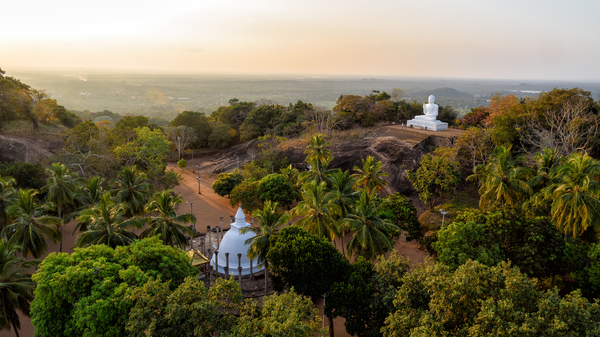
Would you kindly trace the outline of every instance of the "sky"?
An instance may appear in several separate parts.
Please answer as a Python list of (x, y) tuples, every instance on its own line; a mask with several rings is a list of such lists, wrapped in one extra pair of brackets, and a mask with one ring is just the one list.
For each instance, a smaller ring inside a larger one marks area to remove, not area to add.
[(600, 10), (600, 0), (557, 0), (369, 0), (161, 0), (94, 0), (84, 1), (62, 0), (7, 0), (2, 6), (0, 22), (0, 67), (9, 73), (11, 69), (20, 70), (69, 69), (73, 70), (231, 74), (279, 74), (283, 75), (466, 78), (600, 81), (600, 21), (597, 17)]

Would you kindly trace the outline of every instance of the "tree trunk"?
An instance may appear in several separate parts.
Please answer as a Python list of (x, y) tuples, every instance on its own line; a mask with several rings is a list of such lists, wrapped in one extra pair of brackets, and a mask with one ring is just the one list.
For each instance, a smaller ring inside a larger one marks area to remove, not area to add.
[(59, 223), (61, 236), (60, 241), (60, 247), (59, 252), (63, 253), (62, 252), (63, 236), (63, 225), (62, 227), (63, 221), (61, 215), (62, 215), (61, 212), (62, 211), (60, 205), (58, 208), (58, 213), (60, 221), (60, 225)]
[(343, 238), (345, 233), (343, 231), (342, 234), (340, 237), (341, 241), (341, 245), (343, 256), (346, 257), (344, 245), (344, 241)]
[(17, 328), (13, 320), (11, 320), (11, 323), (15, 332), (17, 337), (19, 337), (18, 329)]
[(327, 316), (329, 324), (329, 335), (330, 337), (334, 337), (334, 329), (333, 320), (333, 316), (332, 314), (328, 314)]

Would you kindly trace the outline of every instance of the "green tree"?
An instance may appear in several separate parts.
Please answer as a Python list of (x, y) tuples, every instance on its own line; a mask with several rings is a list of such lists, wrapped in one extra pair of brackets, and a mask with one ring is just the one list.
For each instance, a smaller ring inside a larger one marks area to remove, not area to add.
[(362, 337), (382, 335), (380, 331), (384, 324), (386, 318), (394, 309), (393, 303), (397, 290), (402, 284), (401, 278), (409, 271), (409, 264), (403, 257), (397, 255), (394, 250), (387, 260), (382, 256), (378, 256), (376, 265), (360, 257), (350, 266), (349, 276), (343, 281), (335, 283), (327, 299), (325, 311), (330, 312), (335, 316), (344, 316), (346, 332)]
[(258, 190), (259, 181), (246, 180), (234, 187), (230, 194), (230, 205), (234, 208), (236, 204), (240, 203), (242, 208), (248, 213), (252, 212), (263, 207)]
[(339, 214), (333, 216), (336, 228), (336, 233), (340, 238), (341, 242), (342, 254), (346, 257), (344, 241), (344, 237), (346, 233), (350, 232), (351, 228), (348, 224), (349, 223), (342, 221), (347, 218), (352, 211), (352, 208), (358, 196), (358, 192), (353, 189), (356, 182), (355, 178), (351, 177), (348, 171), (342, 171), (338, 169), (330, 173), (329, 177), (329, 181), (331, 185), (331, 190), (334, 195), (332, 202), (338, 206), (340, 211)]
[(344, 221), (349, 225), (352, 230), (352, 236), (348, 244), (348, 250), (353, 252), (357, 256), (362, 256), (369, 261), (393, 248), (393, 244), (391, 240), (391, 235), (392, 231), (397, 230), (397, 226), (388, 220), (380, 218), (378, 214), (382, 206), (385, 206), (386, 202), (380, 203), (376, 201), (376, 191), (370, 192), (363, 190), (359, 192), (359, 196), (352, 213)]
[(53, 216), (47, 214), (53, 209), (45, 205), (38, 204), (37, 199), (38, 192), (31, 189), (18, 191), (15, 203), (8, 208), (9, 215), (12, 220), (11, 224), (5, 227), (2, 232), (2, 236), (9, 239), (9, 243), (17, 245), (19, 250), (24, 257), (31, 255), (35, 258), (41, 257), (47, 250), (46, 238), (49, 238), (56, 242), (61, 239), (61, 234), (56, 226), (60, 224), (60, 220)]
[(137, 217), (126, 219), (124, 217), (126, 211), (124, 205), (113, 200), (107, 191), (100, 197), (100, 202), (93, 207), (81, 211), (77, 219), (79, 223), (86, 224), (86, 231), (80, 233), (77, 237), (75, 242), (75, 246), (80, 247), (97, 244), (105, 244), (113, 248), (117, 246), (125, 246), (131, 244), (138, 236), (129, 229), (136, 227), (137, 228), (141, 227), (142, 221)]
[(15, 198), (16, 192), (15, 187), (15, 182), (14, 178), (10, 177), (0, 177), (0, 232), (8, 224), (10, 220), (8, 211), (8, 207), (12, 204)]
[(407, 233), (406, 237), (407, 241), (418, 240), (424, 236), (421, 230), (421, 225), (418, 219), (418, 213), (416, 208), (413, 204), (407, 197), (397, 192), (386, 197), (387, 203), (382, 207), (384, 211), (390, 211), (393, 216), (391, 219), (396, 226)]
[(47, 193), (46, 199), (54, 205), (61, 223), (59, 225), (61, 234), (60, 249), (59, 251), (62, 252), (62, 224), (69, 220), (69, 216), (75, 209), (75, 203), (78, 186), (78, 175), (70, 171), (65, 165), (58, 163), (53, 163), (51, 167), (47, 171), (49, 177), (46, 184), (41, 191)]
[(46, 175), (44, 167), (39, 164), (32, 164), (18, 161), (16, 162), (8, 162), (0, 163), (0, 176), (14, 178), (16, 183), (15, 187), (18, 188), (25, 189), (30, 188), (39, 190), (45, 185)]
[(216, 194), (222, 197), (229, 195), (234, 188), (244, 180), (241, 174), (236, 172), (230, 173), (220, 173), (217, 178), (213, 183), (211, 187), (212, 187)]
[(453, 191), (460, 181), (461, 172), (457, 163), (441, 156), (426, 154), (420, 159), (420, 167), (414, 172), (406, 171), (407, 178), (419, 193), (419, 197), (422, 202), (429, 206), (429, 211), (433, 210), (436, 200)]
[(183, 111), (174, 118), (169, 124), (169, 126), (174, 127), (185, 126), (193, 128), (196, 132), (197, 138), (194, 144), (195, 147), (204, 147), (208, 146), (208, 138), (211, 131), (211, 127), (207, 117), (201, 112), (187, 111)]
[(150, 196), (152, 185), (146, 182), (147, 177), (146, 174), (140, 171), (134, 166), (132, 167), (128, 166), (123, 168), (116, 178), (111, 183), (112, 187), (111, 191), (121, 202), (125, 203), (126, 213), (129, 216), (142, 214), (145, 206)]
[(318, 237), (333, 241), (337, 232), (335, 224), (334, 216), (340, 213), (340, 207), (333, 202), (335, 195), (327, 190), (327, 186), (325, 182), (318, 183), (315, 179), (312, 182), (305, 185), (301, 193), (301, 199), (296, 206), (291, 211), (292, 216), (302, 216), (302, 218), (296, 221), (296, 225), (308, 231), (309, 233)]
[(126, 328), (130, 336), (154, 336), (158, 337), (209, 336), (220, 334), (226, 335), (235, 325), (236, 321), (233, 311), (242, 307), (243, 296), (237, 282), (232, 279), (218, 279), (210, 288), (206, 288), (203, 282), (194, 277), (189, 277), (173, 291), (169, 281), (152, 280), (134, 290), (126, 299), (134, 304), (130, 312)]
[(170, 280), (169, 285), (170, 289), (176, 289), (188, 276), (192, 276), (196, 273), (190, 263), (189, 257), (183, 251), (162, 244), (158, 238), (151, 238), (135, 241), (132, 245), (113, 249), (105, 245), (92, 245), (86, 248), (76, 250), (71, 254), (62, 253), (49, 255), (42, 263), (39, 270), (32, 277), (37, 286), (34, 293), (35, 297), (31, 305), (32, 322), (37, 336), (45, 337), (82, 336), (127, 336), (125, 329), (132, 304), (128, 298), (134, 289), (153, 279)]
[(153, 178), (159, 178), (164, 172), (166, 167), (166, 163), (165, 159), (168, 153), (170, 144), (161, 130), (152, 130), (147, 127), (139, 127), (134, 129), (135, 134), (135, 138), (131, 141), (123, 145), (118, 146), (114, 149), (114, 153), (119, 157), (126, 166), (136, 165), (140, 169), (147, 171)]
[(381, 160), (376, 162), (373, 156), (367, 156), (366, 160), (361, 158), (362, 164), (362, 169), (356, 166), (352, 170), (359, 172), (353, 175), (356, 179), (356, 185), (361, 186), (369, 192), (383, 190), (386, 185), (387, 187), (387, 182), (380, 177), (387, 177), (389, 173), (381, 171), (382, 164)]
[(438, 260), (454, 269), (471, 259), (490, 266), (496, 265), (501, 261), (510, 261), (524, 273), (531, 277), (543, 278), (563, 274), (565, 270), (565, 241), (548, 217), (542, 217), (528, 218), (520, 209), (503, 209), (502, 211), (474, 212), (466, 212), (458, 216), (453, 223), (437, 231), (438, 240), (433, 245), (438, 255)]
[(467, 180), (472, 181), (478, 181), (480, 185), (479, 192), (481, 196), (479, 204), (481, 208), (501, 208), (505, 205), (516, 206), (523, 202), (532, 192), (531, 187), (526, 183), (532, 175), (531, 169), (525, 168), (518, 165), (525, 160), (524, 156), (518, 156), (513, 159), (511, 153), (511, 146), (507, 147), (502, 146), (496, 148), (489, 161), (486, 165), (479, 165), (474, 169), (474, 174), (468, 177)]
[(249, 246), (247, 255), (250, 259), (255, 260), (266, 268), (268, 268), (268, 262), (266, 258), (270, 245), (270, 237), (275, 234), (278, 230), (290, 220), (290, 215), (287, 213), (278, 213), (278, 203), (267, 200), (262, 210), (257, 210), (251, 215), (258, 220), (258, 227), (243, 227), (240, 232), (243, 234), (250, 231), (256, 234), (244, 243)]
[[(308, 296), (320, 296), (329, 292), (332, 288), (334, 283), (344, 280), (349, 268), (347, 260), (334, 246), (296, 226), (291, 226), (282, 229), (270, 238), (270, 249), (266, 257), (271, 269), (269, 274), (273, 288), (278, 291), (292, 287), (299, 293)], [(334, 334), (332, 321), (334, 316), (328, 315), (330, 330), (330, 337)]]
[(102, 178), (97, 176), (88, 179), (86, 183), (80, 186), (80, 190), (76, 197), (79, 201), (79, 203), (85, 207), (92, 206), (100, 201), (100, 198), (104, 192), (103, 185), (106, 180)]
[(557, 168), (558, 182), (549, 186), (545, 191), (545, 195), (547, 199), (553, 200), (551, 210), (552, 220), (563, 233), (567, 234), (571, 234), (575, 237), (581, 235), (588, 227), (592, 227), (596, 229), (600, 226), (600, 200), (597, 198), (600, 193), (600, 183), (596, 180), (600, 170), (600, 163), (583, 153), (574, 153), (567, 158), (564, 164)]
[(233, 138), (236, 134), (235, 130), (230, 125), (226, 124), (222, 124), (215, 127), (212, 132), (208, 138), (208, 143), (210, 147), (215, 148), (221, 149), (231, 145)]
[(303, 173), (303, 177), (301, 177), (302, 182), (306, 182), (315, 179), (320, 183), (325, 181), (326, 169), (332, 159), (331, 153), (328, 148), (332, 144), (326, 141), (322, 134), (316, 134), (311, 137), (310, 143), (304, 152), (306, 155), (306, 161), (310, 167), (310, 171)]
[(230, 336), (279, 336), (302, 337), (325, 336), (326, 329), (319, 328), (320, 322), (318, 311), (313, 304), (309, 297), (299, 295), (292, 288), (290, 291), (265, 297), (261, 308), (253, 302), (248, 302)]
[(259, 181), (258, 187), (258, 191), (260, 198), (263, 202), (270, 201), (276, 202), (287, 208), (295, 199), (295, 192), (292, 185), (288, 183), (286, 177), (281, 174), (272, 174), (266, 176)]
[(469, 261), (454, 271), (441, 264), (420, 268), (405, 275), (394, 301), (394, 310), (386, 320), (386, 324), (382, 331), (384, 336), (446, 336), (450, 335), (465, 336), (525, 336), (532, 335), (555, 336), (573, 336), (594, 335), (600, 333), (600, 322), (589, 317), (597, 317), (600, 313), (599, 303), (590, 303), (577, 292), (572, 293), (563, 298), (553, 291), (540, 292), (534, 282), (506, 263), (491, 268), (474, 261)]
[(30, 304), (33, 299), (33, 292), (35, 288), (35, 284), (31, 279), (31, 275), (26, 271), (34, 267), (40, 261), (34, 260), (29, 261), (21, 257), (17, 257), (17, 252), (22, 250), (13, 243), (7, 242), (3, 237), (0, 241), (0, 280), (0, 303), (2, 303), (2, 308), (0, 311), (0, 330), (9, 330), (13, 329), (18, 337), (19, 335), (18, 330), (21, 328), (18, 310), (25, 316), (30, 317)]
[(192, 237), (194, 233), (191, 229), (179, 223), (193, 223), (197, 219), (191, 214), (186, 214), (176, 215), (176, 208), (183, 203), (182, 197), (174, 194), (172, 190), (165, 190), (154, 194), (145, 211), (153, 215), (155, 211), (156, 216), (150, 216), (147, 218), (148, 226), (140, 235), (140, 237), (147, 237), (161, 235), (161, 239), (165, 244), (174, 246), (176, 245), (182, 249), (188, 245), (188, 239), (186, 236)]
[(182, 169), (182, 173), (185, 167), (187, 167), (187, 163), (188, 164), (186, 160), (184, 159), (180, 159), (177, 163), (177, 167)]

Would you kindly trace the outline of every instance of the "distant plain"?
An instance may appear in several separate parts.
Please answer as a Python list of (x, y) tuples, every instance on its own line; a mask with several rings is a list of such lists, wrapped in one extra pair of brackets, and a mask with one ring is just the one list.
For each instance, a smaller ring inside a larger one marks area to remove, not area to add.
[(13, 71), (6, 74), (15, 77), (37, 89), (44, 90), (68, 110), (97, 112), (107, 110), (121, 114), (139, 114), (151, 117), (163, 117), (170, 120), (182, 111), (187, 110), (204, 112), (208, 115), (222, 105), (227, 105), (230, 99), (236, 98), (242, 101), (254, 101), (275, 103), (285, 105), (300, 100), (330, 109), (334, 107), (340, 95), (368, 95), (373, 90), (392, 92), (394, 88), (405, 90), (403, 98), (409, 101), (425, 102), (430, 94), (435, 94), (437, 104), (451, 106), (463, 114), (475, 107), (487, 104), (487, 100), (494, 94), (514, 94), (519, 97), (536, 96), (540, 92), (556, 88), (569, 88), (578, 87), (591, 92), (596, 100), (600, 92), (600, 83), (583, 82), (471, 79), (336, 77), (266, 76), (180, 74), (159, 74), (59, 71)]

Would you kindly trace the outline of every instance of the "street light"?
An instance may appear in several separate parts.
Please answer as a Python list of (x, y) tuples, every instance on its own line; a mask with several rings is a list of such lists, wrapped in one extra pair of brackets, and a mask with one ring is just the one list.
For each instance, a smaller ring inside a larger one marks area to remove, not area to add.
[(197, 178), (196, 178), (198, 182), (198, 188), (199, 192), (197, 193), (201, 194), (201, 188), (200, 190), (201, 186), (201, 179), (198, 175)]
[[(193, 217), (193, 206), (194, 202), (186, 202), (186, 204), (190, 204), (190, 213)], [(193, 227), (194, 233), (196, 233), (195, 224), (195, 219), (193, 222)]]
[(443, 209), (440, 209), (440, 211), (443, 216), (442, 225), (442, 229), (444, 225), (445, 215), (449, 213), (450, 212), (443, 211)]

